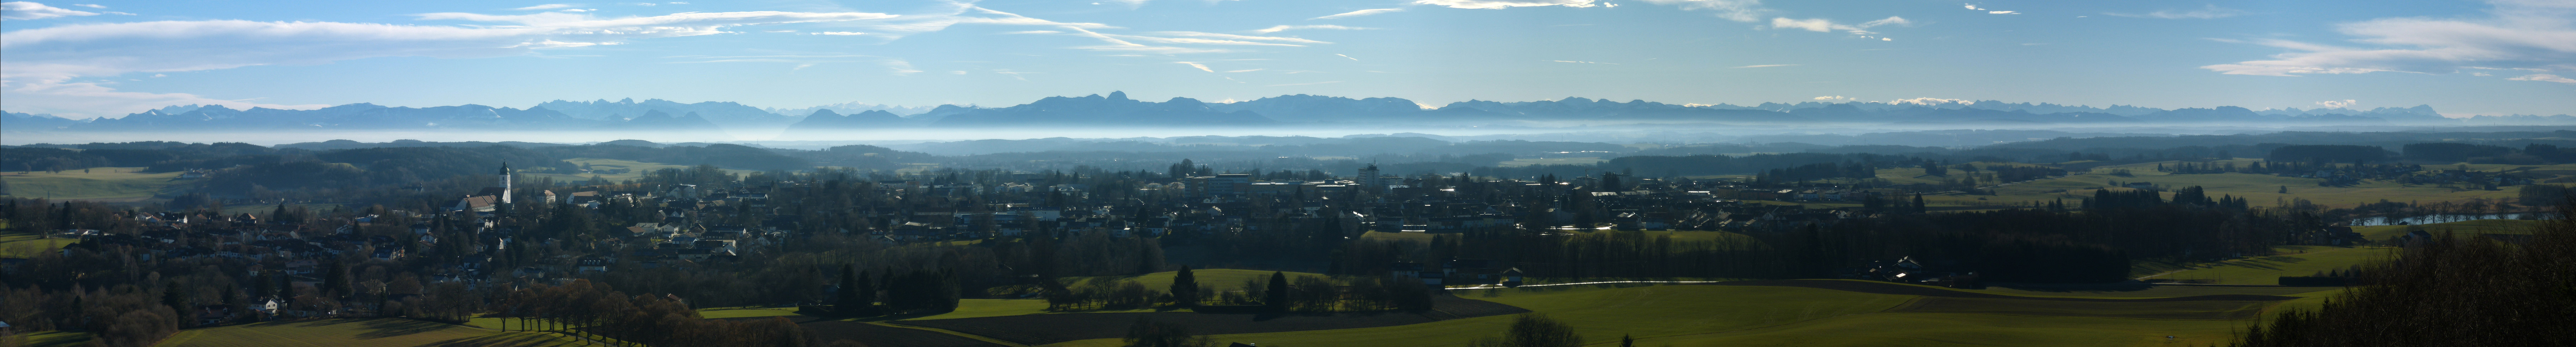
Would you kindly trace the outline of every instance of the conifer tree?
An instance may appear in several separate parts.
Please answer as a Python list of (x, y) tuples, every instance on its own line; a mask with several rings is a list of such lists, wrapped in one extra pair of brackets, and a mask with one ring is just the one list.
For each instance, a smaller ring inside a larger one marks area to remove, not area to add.
[(1182, 306), (1195, 306), (1200, 298), (1195, 297), (1198, 292), (1198, 284), (1190, 267), (1184, 265), (1175, 275), (1171, 286), (1168, 292), (1173, 296), (1176, 303)]

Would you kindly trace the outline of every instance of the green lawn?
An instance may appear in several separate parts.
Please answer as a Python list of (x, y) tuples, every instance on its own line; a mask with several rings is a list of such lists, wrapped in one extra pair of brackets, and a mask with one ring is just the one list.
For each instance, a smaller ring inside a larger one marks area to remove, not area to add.
[(64, 347), (87, 346), (91, 337), (91, 333), (81, 332), (48, 331), (23, 334), (27, 347)]
[(144, 168), (136, 167), (101, 167), (84, 170), (71, 170), (55, 173), (39, 171), (31, 172), (10, 172), (0, 173), (0, 180), (6, 180), (10, 190), (8, 196), (27, 198), (110, 200), (118, 201), (147, 199), (169, 187), (189, 181), (176, 179), (179, 173), (135, 173)]
[(265, 323), (184, 330), (156, 345), (160, 347), (268, 347), (344, 347), (466, 346), (501, 347), (573, 346), (579, 344), (568, 338), (550, 334), (522, 332), (511, 332), (405, 319), (381, 318), (377, 319), (337, 319)]
[(707, 308), (698, 310), (701, 317), (710, 319), (722, 318), (760, 317), (797, 315), (797, 307), (726, 307), (724, 308)]
[(29, 258), (45, 252), (49, 252), (79, 241), (78, 239), (68, 238), (47, 238), (37, 233), (9, 233), (0, 235), (0, 257), (11, 258)]
[(2395, 249), (2388, 247), (2285, 246), (2274, 248), (2280, 255), (2240, 259), (2201, 265), (2188, 269), (2148, 278), (2200, 283), (2269, 285), (2278, 284), (2278, 276), (2310, 276), (2320, 272), (2338, 270), (2377, 261), (2385, 261), (2391, 257)]

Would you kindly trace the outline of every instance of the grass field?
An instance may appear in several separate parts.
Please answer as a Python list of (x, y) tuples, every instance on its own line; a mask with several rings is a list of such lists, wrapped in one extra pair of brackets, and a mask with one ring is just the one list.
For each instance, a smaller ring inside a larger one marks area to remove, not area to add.
[(48, 331), (23, 334), (27, 347), (66, 347), (87, 346), (91, 337), (91, 333), (81, 332)]
[(721, 318), (762, 317), (777, 316), (789, 316), (798, 314), (796, 307), (725, 307), (723, 308), (707, 308), (698, 310), (702, 318), (714, 319)]
[(0, 258), (29, 258), (41, 253), (51, 251), (79, 241), (78, 239), (66, 238), (45, 238), (42, 234), (32, 233), (9, 233), (0, 235)]
[[(2245, 320), (2236, 319), (2266, 312), (2275, 302), (2217, 301), (2114, 302), (2077, 302), (1936, 297), (1866, 293), (1798, 287), (1669, 285), (1665, 286), (1581, 286), (1503, 289), (1494, 297), (1465, 293), (1461, 295), (1533, 309), (1572, 325), (1592, 345), (1616, 344), (1622, 334), (1636, 337), (1642, 346), (2164, 346), (2166, 335), (2176, 336), (2175, 345), (2204, 345), (2226, 341)], [(1511, 316), (1494, 316), (1390, 327), (1215, 336), (1219, 342), (1245, 342), (1282, 346), (1459, 346), (1476, 337), (1498, 334), (1510, 323)], [(2172, 289), (2161, 287), (2123, 294), (2133, 296), (2195, 295), (2244, 290), (2221, 287)], [(1048, 346), (1116, 346), (1115, 338), (1058, 343)]]
[(61, 200), (72, 199), (118, 201), (137, 201), (150, 198), (168, 188), (187, 181), (176, 179), (181, 173), (136, 173), (144, 168), (136, 167), (102, 167), (83, 170), (69, 170), (58, 173), (40, 172), (10, 172), (0, 173), (0, 180), (6, 180), (10, 189), (9, 196), (27, 198), (43, 198)]
[(444, 346), (509, 347), (569, 346), (581, 345), (571, 339), (551, 334), (503, 331), (404, 319), (381, 318), (377, 319), (339, 319), (265, 323), (184, 330), (156, 345), (160, 347), (269, 347), (375, 347)]
[(2390, 247), (2278, 246), (2274, 249), (2281, 255), (2240, 259), (2201, 265), (2194, 268), (2148, 277), (2150, 279), (2166, 279), (2197, 283), (2271, 285), (2278, 284), (2278, 276), (2308, 276), (2327, 271), (2342, 270), (2350, 267), (2390, 259), (2395, 249)]

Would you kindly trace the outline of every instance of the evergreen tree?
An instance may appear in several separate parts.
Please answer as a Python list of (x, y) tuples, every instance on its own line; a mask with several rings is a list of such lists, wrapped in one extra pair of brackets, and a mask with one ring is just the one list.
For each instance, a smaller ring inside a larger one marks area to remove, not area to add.
[(845, 263), (841, 271), (841, 278), (834, 305), (834, 310), (845, 315), (856, 315), (869, 304), (861, 300), (859, 292), (866, 290), (860, 287), (861, 276), (854, 270), (854, 265)]
[(1263, 302), (1269, 310), (1276, 312), (1284, 312), (1289, 306), (1288, 277), (1282, 272), (1274, 272), (1266, 286)]
[(1195, 306), (1200, 298), (1195, 297), (1198, 292), (1198, 284), (1189, 266), (1183, 266), (1176, 274), (1168, 291), (1175, 299), (1176, 303), (1182, 306)]

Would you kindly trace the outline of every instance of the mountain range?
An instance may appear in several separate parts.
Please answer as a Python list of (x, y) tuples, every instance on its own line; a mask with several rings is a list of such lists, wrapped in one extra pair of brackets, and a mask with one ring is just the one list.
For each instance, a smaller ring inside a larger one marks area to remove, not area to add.
[(1633, 100), (1624, 102), (1576, 97), (1553, 100), (1511, 102), (1467, 100), (1432, 108), (1400, 97), (1354, 98), (1297, 94), (1226, 103), (1210, 103), (1180, 96), (1159, 102), (1130, 99), (1123, 91), (1106, 95), (1056, 96), (1008, 107), (959, 106), (905, 107), (851, 103), (795, 109), (763, 109), (732, 102), (682, 103), (659, 99), (637, 100), (550, 101), (523, 109), (468, 104), (417, 108), (356, 103), (311, 110), (256, 108), (238, 110), (216, 105), (171, 106), (115, 118), (76, 120), (37, 114), (0, 113), (0, 132), (32, 132), (358, 130), (587, 130), (724, 131), (738, 135), (811, 135), (863, 130), (921, 128), (1239, 127), (1244, 126), (1494, 126), (1550, 127), (1572, 124), (1845, 125), (2076, 126), (2227, 124), (2251, 125), (2576, 125), (2576, 115), (2444, 117), (2428, 106), (2358, 110), (2344, 108), (2255, 110), (2232, 106), (2168, 109), (2116, 105), (2109, 107), (1952, 100), (1889, 102), (1837, 102), (1766, 103), (1753, 106), (1678, 104)]

